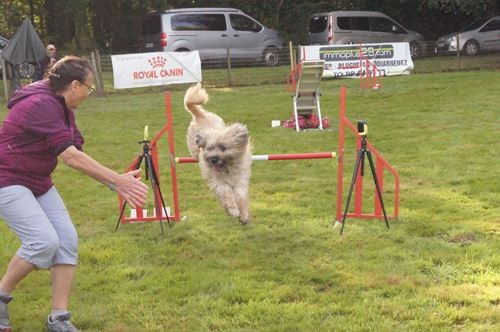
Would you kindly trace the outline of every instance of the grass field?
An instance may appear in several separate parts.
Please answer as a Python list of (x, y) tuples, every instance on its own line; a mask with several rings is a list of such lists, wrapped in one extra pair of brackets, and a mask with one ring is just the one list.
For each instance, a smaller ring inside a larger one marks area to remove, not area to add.
[[(255, 154), (319, 151), (335, 151), (338, 144), (339, 85), (347, 85), (347, 115), (350, 120), (365, 119), (369, 125), (369, 140), (401, 175), (400, 217), (387, 229), (381, 220), (348, 219), (342, 237), (333, 225), (336, 206), (337, 162), (333, 160), (254, 162), (251, 186), (252, 223), (244, 227), (224, 214), (201, 178), (196, 164), (178, 165), (182, 221), (161, 235), (158, 223), (122, 225), (116, 233), (114, 227), (118, 216), (117, 197), (103, 186), (61, 164), (53, 178), (68, 207), (80, 235), (80, 261), (71, 307), (76, 325), (85, 331), (498, 331), (500, 327), (500, 178), (499, 174), (500, 92), (499, 72), (476, 71), (472, 72), (425, 74), (385, 78), (381, 91), (359, 90), (357, 80), (329, 80), (322, 83), (322, 112), (332, 121), (329, 130), (300, 132), (270, 126), (272, 119), (290, 119), (292, 102), (283, 85), (265, 85), (231, 89), (210, 89), (211, 99), (206, 108), (223, 116), (227, 122), (241, 121), (249, 125)], [(115, 170), (124, 170), (140, 151), (144, 124), (149, 126), (151, 135), (159, 131), (165, 121), (163, 93), (135, 91), (86, 100), (77, 113), (77, 121), (86, 138), (86, 152)], [(9, 307), (15, 331), (41, 331), (50, 306), (50, 287), (48, 271), (36, 271), (20, 284)], [(183, 90), (176, 87), (172, 94), (177, 156), (186, 156), (185, 131), (190, 118), (182, 107)], [(2, 272), (20, 244), (4, 223), (0, 223), (0, 259)], [(166, 201), (171, 203), (166, 140), (160, 141), (162, 187)], [(345, 152), (345, 188), (349, 182), (356, 150), (351, 136)], [(392, 207), (389, 177), (384, 196)], [(367, 175), (365, 187), (370, 188), (372, 178)], [(0, 112), (1, 119), (6, 111), (4, 106)]]

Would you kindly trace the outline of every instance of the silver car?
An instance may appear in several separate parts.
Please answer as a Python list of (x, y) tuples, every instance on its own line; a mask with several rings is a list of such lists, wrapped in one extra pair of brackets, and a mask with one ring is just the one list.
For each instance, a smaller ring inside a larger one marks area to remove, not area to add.
[(476, 55), (480, 52), (496, 51), (500, 51), (500, 16), (499, 16), (487, 19), (480, 19), (476, 20), (458, 32), (451, 33), (441, 37), (437, 41), (435, 49), (436, 53), (445, 52), (457, 52), (457, 37), (458, 35), (459, 47), (459, 51), (470, 56)]
[(240, 10), (231, 8), (184, 8), (168, 10), (164, 12), (152, 12), (146, 15), (142, 25), (142, 50), (146, 52), (157, 52), (161, 51), (176, 52), (198, 50), (201, 60), (220, 59), (226, 57), (228, 49), (232, 59), (248, 59), (261, 60), (268, 65), (273, 66), (279, 64), (279, 53), (283, 45), (283, 40), (277, 31), (268, 28)]
[(400, 42), (408, 42), (412, 58), (420, 56), (424, 53), (424, 40), (423, 36), (416, 32), (407, 29), (386, 15), (380, 12), (366, 11), (333, 11), (313, 14), (310, 18), (308, 32), (308, 45), (333, 45), (354, 44), (377, 43)]

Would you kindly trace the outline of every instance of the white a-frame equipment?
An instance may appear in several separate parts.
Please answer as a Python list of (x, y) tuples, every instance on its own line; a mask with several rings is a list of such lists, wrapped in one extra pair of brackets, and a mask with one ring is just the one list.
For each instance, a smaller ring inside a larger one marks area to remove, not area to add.
[(300, 131), (299, 122), (299, 116), (310, 117), (315, 111), (319, 121), (319, 129), (323, 130), (320, 106), (320, 95), (319, 88), (321, 80), (325, 61), (323, 60), (314, 60), (310, 61), (302, 61), (299, 66), (297, 82), (293, 96), (293, 105), (296, 128), (297, 131)]

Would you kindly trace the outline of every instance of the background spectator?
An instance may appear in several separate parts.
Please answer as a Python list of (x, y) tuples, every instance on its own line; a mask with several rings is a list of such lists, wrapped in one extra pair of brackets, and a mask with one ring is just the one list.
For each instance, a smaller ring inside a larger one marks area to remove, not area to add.
[(42, 79), (44, 78), (46, 74), (48, 69), (57, 61), (56, 48), (53, 44), (49, 44), (46, 48), (46, 55), (47, 55), (40, 63), (40, 65), (39, 70), (36, 71), (34, 77), (33, 81), (37, 81)]

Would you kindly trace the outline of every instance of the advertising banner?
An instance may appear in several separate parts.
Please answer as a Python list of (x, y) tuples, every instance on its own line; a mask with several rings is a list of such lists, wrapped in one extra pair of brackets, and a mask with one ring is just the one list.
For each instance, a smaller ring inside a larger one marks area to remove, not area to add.
[(121, 89), (163, 85), (184, 83), (201, 82), (202, 78), (201, 63), (198, 51), (191, 52), (166, 52), (144, 53), (117, 55), (111, 56), (113, 70), (114, 88)]
[(378, 69), (376, 76), (387, 76), (408, 74), (414, 68), (408, 43), (383, 43), (379, 44), (363, 44), (341, 45), (314, 45), (301, 47), (300, 52), (300, 57), (301, 61), (308, 60), (325, 60), (323, 77), (334, 77), (339, 78), (343, 77), (358, 78), (362, 75), (366, 76), (366, 60), (369, 61), (368, 75), (372, 75), (373, 65)]

